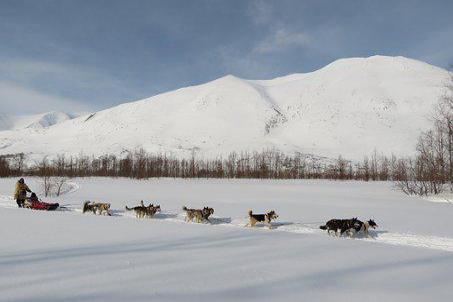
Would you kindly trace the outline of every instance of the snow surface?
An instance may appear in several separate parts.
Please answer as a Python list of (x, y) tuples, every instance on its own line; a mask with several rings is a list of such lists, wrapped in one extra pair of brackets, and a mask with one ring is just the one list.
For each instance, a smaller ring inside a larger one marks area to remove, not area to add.
[(414, 152), (416, 140), (421, 130), (427, 129), (431, 123), (428, 118), (434, 104), (443, 93), (448, 77), (447, 71), (422, 62), (401, 57), (374, 56), (367, 58), (355, 58), (338, 60), (317, 71), (304, 74), (295, 74), (271, 80), (261, 81), (246, 80), (230, 75), (205, 84), (176, 90), (139, 101), (124, 104), (47, 128), (38, 130), (28, 128), (15, 132), (7, 131), (0, 132), (0, 154), (23, 152), (31, 154), (38, 158), (59, 153), (97, 155), (108, 153), (120, 155), (140, 147), (150, 152), (169, 153), (179, 156), (190, 156), (193, 152), (202, 157), (215, 157), (235, 151), (261, 151), (268, 148), (275, 148), (290, 154), (296, 151), (335, 158), (340, 154), (349, 159), (361, 159), (376, 149), (387, 154), (408, 155)]
[[(125, 179), (88, 178), (71, 180), (68, 193), (59, 198), (50, 198), (67, 206), (67, 211), (43, 212), (16, 208), (11, 196), (16, 179), (0, 179), (0, 301), (306, 301), (419, 301), (450, 300), (453, 263), (453, 206), (448, 203), (434, 203), (405, 195), (393, 189), (391, 183), (342, 182), (326, 181), (207, 180), (156, 179), (140, 181)], [(353, 239), (331, 237), (317, 228), (331, 217), (375, 218), (379, 226), (370, 239), (360, 238)], [(245, 227), (248, 208), (258, 212), (274, 208), (280, 216), (273, 229)], [(185, 223), (181, 209), (183, 205), (194, 207), (208, 205), (216, 208), (212, 224)], [(162, 213), (151, 219), (137, 220), (131, 212), (124, 212), (124, 206), (137, 204), (140, 199), (157, 202), (162, 206)], [(111, 202), (114, 210), (112, 217), (80, 213), (81, 203), (87, 199)], [(39, 192), (38, 179), (26, 179), (31, 188)]]

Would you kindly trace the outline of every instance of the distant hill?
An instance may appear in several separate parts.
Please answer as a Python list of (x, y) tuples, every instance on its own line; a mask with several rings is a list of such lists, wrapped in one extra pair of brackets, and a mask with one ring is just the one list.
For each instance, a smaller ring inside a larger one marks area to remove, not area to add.
[(29, 115), (12, 115), (0, 114), (0, 131), (11, 130), (19, 130), (27, 128), (32, 128), (36, 129), (45, 128), (49, 127), (70, 119), (74, 118), (74, 116), (63, 112), (54, 111), (46, 113)]

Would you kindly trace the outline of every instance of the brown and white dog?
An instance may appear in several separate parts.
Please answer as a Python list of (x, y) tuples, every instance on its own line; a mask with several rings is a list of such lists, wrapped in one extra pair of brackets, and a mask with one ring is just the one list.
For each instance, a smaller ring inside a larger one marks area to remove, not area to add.
[(268, 225), (269, 228), (271, 228), (271, 221), (276, 219), (279, 217), (278, 216), (274, 210), (271, 211), (264, 214), (253, 214), (253, 210), (249, 210), (248, 215), (249, 213), (249, 223), (245, 226), (249, 226), (251, 227), (255, 226), (256, 223), (261, 222), (262, 222)]
[(126, 205), (125, 208), (128, 212), (129, 211), (133, 210), (135, 213), (137, 218), (145, 218), (145, 217), (149, 218), (153, 217), (156, 213), (161, 211), (161, 208), (159, 204), (155, 206), (151, 203), (147, 206), (144, 205), (143, 200), (140, 202), (140, 206), (137, 206), (130, 208)]
[(210, 216), (214, 213), (214, 209), (209, 207), (205, 207), (202, 209), (195, 209), (187, 208), (185, 205), (182, 209), (186, 212), (186, 216), (185, 221), (191, 221), (196, 220), (196, 222), (200, 223), (204, 220), (205, 220), (211, 223), (210, 219), (209, 221), (209, 216)]
[(85, 201), (83, 205), (82, 213), (83, 212), (84, 213), (88, 211), (90, 211), (94, 214), (100, 214), (98, 215), (105, 214), (111, 216), (110, 209), (110, 203), (93, 202), (89, 201)]

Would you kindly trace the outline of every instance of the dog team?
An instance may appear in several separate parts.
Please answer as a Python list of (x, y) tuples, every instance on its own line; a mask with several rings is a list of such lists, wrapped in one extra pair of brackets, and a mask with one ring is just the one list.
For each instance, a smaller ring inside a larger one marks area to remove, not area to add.
[[(318, 228), (328, 231), (329, 236), (333, 230), (335, 235), (341, 236), (346, 233), (351, 237), (357, 233), (362, 232), (369, 238), (369, 228), (375, 229), (377, 225), (374, 220), (370, 220), (362, 222), (355, 217), (350, 219), (331, 219), (324, 225)], [(39, 201), (35, 193), (33, 193), (25, 183), (22, 177), (16, 184), (14, 197), (19, 207), (27, 207), (33, 209), (39, 209), (54, 210), (59, 207), (58, 203), (52, 204)], [(187, 208), (185, 205), (182, 209), (186, 214), (185, 222), (190, 222), (194, 221), (198, 223), (207, 222), (211, 223), (209, 217), (214, 214), (214, 209), (209, 207), (205, 207), (201, 209)], [(156, 213), (161, 212), (161, 206), (150, 203), (147, 207), (142, 200), (138, 206), (131, 207), (125, 206), (125, 211), (134, 211), (137, 218), (152, 218)], [(277, 213), (273, 210), (263, 214), (255, 214), (250, 209), (248, 213), (249, 221), (246, 226), (254, 227), (258, 223), (264, 223), (270, 230), (272, 227), (271, 221), (278, 218)], [(96, 215), (107, 215), (111, 216), (110, 203), (84, 201), (82, 209), (82, 213), (91, 212)], [(27, 192), (31, 192), (32, 196), (27, 199)], [(30, 198), (30, 204), (35, 206), (27, 206)]]
[[(347, 234), (351, 237), (355, 234), (362, 232), (369, 238), (369, 229), (371, 228), (375, 229), (378, 225), (373, 221), (375, 220), (361, 221), (355, 217), (350, 219), (331, 219), (326, 224), (318, 227), (323, 230), (327, 230), (329, 235), (331, 235), (332, 230), (336, 236), (340, 236)], [(185, 222), (190, 222), (194, 221), (198, 223), (207, 222), (211, 223), (209, 217), (214, 214), (214, 209), (209, 207), (205, 207), (201, 209), (187, 208), (185, 205), (182, 209), (186, 214)], [(246, 226), (254, 227), (258, 223), (264, 223), (270, 230), (272, 227), (271, 222), (279, 217), (275, 211), (273, 210), (263, 214), (255, 214), (250, 209), (248, 213), (249, 221)], [(142, 200), (138, 206), (131, 207), (125, 206), (126, 211), (134, 211), (137, 218), (151, 218), (157, 213), (161, 211), (160, 205), (155, 205), (151, 202), (147, 207)], [(82, 213), (91, 212), (94, 214), (103, 215), (101, 214), (110, 215), (110, 203), (93, 202), (87, 201), (83, 204)]]

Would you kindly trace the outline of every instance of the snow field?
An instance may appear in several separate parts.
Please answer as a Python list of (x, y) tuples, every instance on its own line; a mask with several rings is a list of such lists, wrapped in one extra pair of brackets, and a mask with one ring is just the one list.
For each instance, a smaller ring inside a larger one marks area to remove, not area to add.
[[(79, 188), (59, 198), (50, 198), (73, 209), (69, 211), (43, 212), (16, 208), (10, 195), (16, 179), (0, 179), (0, 236), (2, 240), (0, 255), (0, 300), (7, 301), (150, 301), (298, 301), (308, 299), (323, 301), (359, 299), (395, 301), (424, 301), (450, 298), (451, 271), (453, 267), (451, 205), (431, 202), (405, 196), (393, 190), (389, 183), (338, 182), (324, 181), (184, 180), (162, 179), (139, 181), (125, 179), (88, 178), (72, 180)], [(331, 217), (374, 218), (380, 227), (373, 233), (374, 239), (353, 239), (332, 237), (316, 228)], [(247, 212), (250, 208), (257, 212), (274, 208), (280, 216), (271, 231), (264, 227), (245, 228)], [(185, 223), (181, 208), (184, 204), (193, 207), (208, 205), (215, 209), (213, 224)], [(136, 204), (141, 200), (160, 203), (163, 212), (152, 219), (135, 219), (133, 212), (124, 212), (124, 206)], [(80, 208), (85, 199), (111, 202), (114, 217), (81, 214)], [(32, 189), (39, 192), (36, 179), (25, 179)]]

